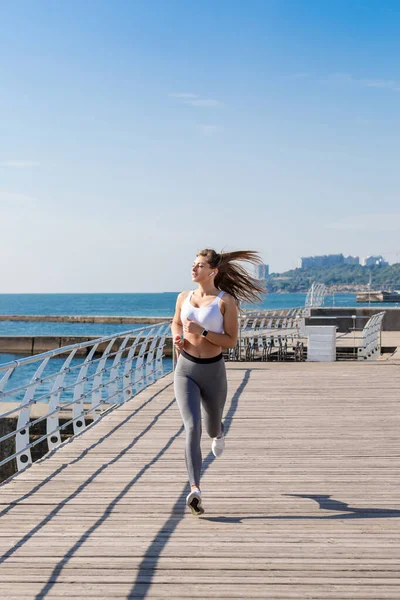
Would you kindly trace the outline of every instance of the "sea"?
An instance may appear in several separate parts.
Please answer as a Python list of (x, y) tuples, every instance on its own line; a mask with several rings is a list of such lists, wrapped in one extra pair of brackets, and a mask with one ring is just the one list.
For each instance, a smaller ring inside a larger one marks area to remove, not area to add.
[[(129, 316), (153, 316), (169, 318), (173, 316), (178, 291), (169, 293), (91, 294), (0, 294), (0, 314), (27, 315), (106, 315)], [(106, 336), (143, 327), (143, 324), (71, 323), (0, 321), (0, 336), (54, 336), (77, 335)], [(275, 310), (304, 306), (306, 294), (267, 294), (261, 304), (254, 305), (244, 304), (243, 308), (252, 309), (259, 308)], [(356, 305), (356, 294), (336, 294), (325, 296), (324, 306), (352, 307)], [(22, 359), (22, 355), (0, 354), (0, 365), (11, 361)], [(61, 359), (52, 359), (52, 368), (61, 369)], [(165, 359), (165, 369), (171, 368), (170, 359)], [(30, 365), (25, 374), (30, 376), (34, 365)], [(396, 306), (386, 303), (381, 306)], [(357, 304), (357, 306), (368, 306), (368, 304)], [(381, 305), (374, 303), (374, 307)]]

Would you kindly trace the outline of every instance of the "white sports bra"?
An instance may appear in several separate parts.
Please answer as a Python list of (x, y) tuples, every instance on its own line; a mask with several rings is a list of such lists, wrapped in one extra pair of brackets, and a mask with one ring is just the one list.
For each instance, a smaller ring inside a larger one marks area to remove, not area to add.
[(208, 305), (201, 307), (194, 307), (190, 301), (193, 294), (192, 290), (187, 296), (181, 308), (181, 320), (188, 319), (194, 321), (209, 331), (217, 333), (223, 333), (223, 316), (220, 309), (220, 301), (225, 292), (224, 291), (220, 292), (216, 298)]

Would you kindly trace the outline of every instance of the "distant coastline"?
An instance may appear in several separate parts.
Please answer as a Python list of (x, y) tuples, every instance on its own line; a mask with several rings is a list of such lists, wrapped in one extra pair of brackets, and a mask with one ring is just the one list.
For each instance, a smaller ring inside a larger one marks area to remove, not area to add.
[[(326, 292), (329, 296), (334, 293), (347, 294), (352, 294), (360, 292), (369, 290), (369, 285), (341, 285), (339, 284), (337, 285), (326, 286)], [(307, 293), (309, 289), (309, 285), (308, 287), (298, 286), (300, 287), (294, 287), (289, 290), (281, 290), (279, 289), (269, 292), (267, 288), (267, 293), (272, 293), (284, 295), (295, 294), (293, 293), (303, 294)]]
[(377, 291), (384, 289), (400, 289), (400, 263), (384, 266), (375, 265), (370, 267), (343, 264), (326, 267), (297, 268), (283, 273), (272, 273), (265, 281), (267, 292), (279, 294), (286, 293), (306, 293), (313, 282), (326, 284), (328, 294), (353, 294), (371, 289)]

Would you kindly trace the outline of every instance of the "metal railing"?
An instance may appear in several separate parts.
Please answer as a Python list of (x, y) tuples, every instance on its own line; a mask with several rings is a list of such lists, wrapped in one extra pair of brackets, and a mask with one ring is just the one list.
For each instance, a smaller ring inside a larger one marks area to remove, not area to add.
[[(74, 435), (82, 432), (87, 425), (85, 417), (97, 421), (101, 414), (112, 409), (125, 402), (171, 370), (166, 368), (163, 362), (166, 337), (170, 327), (170, 322), (149, 326), (61, 348), (23, 359), (0, 365), (0, 411), (9, 402), (17, 403), (0, 415), (0, 419), (17, 418), (16, 428), (0, 438), (0, 445), (15, 437), (15, 452), (0, 460), (0, 467), (16, 458), (18, 471), (32, 465), (32, 448), (42, 442), (47, 442), (48, 453), (61, 444), (61, 431), (70, 425)], [(40, 403), (45, 403), (45, 414), (31, 420), (31, 408)], [(45, 421), (45, 431), (33, 440), (29, 439), (32, 427)], [(60, 424), (60, 411), (67, 415), (66, 421)]]
[(307, 294), (305, 301), (305, 308), (311, 309), (309, 308), (319, 307), (323, 305), (327, 289), (325, 285), (321, 283), (313, 282)]
[(263, 361), (276, 360), (303, 360), (304, 354), (304, 345), (301, 340), (302, 334), (302, 324), (304, 320), (304, 308), (294, 308), (277, 311), (247, 311), (242, 313), (239, 318), (239, 332), (237, 345), (228, 352), (227, 360), (243, 360), (248, 361), (259, 360)]
[(306, 336), (305, 317), (309, 316), (311, 307), (323, 306), (327, 288), (323, 283), (313, 282), (307, 294), (304, 307), (298, 307), (290, 309), (276, 310), (247, 310), (242, 312), (239, 318), (239, 333), (237, 346), (228, 352), (228, 360), (260, 360), (264, 361), (273, 360), (288, 360), (303, 361), (305, 357), (305, 347), (304, 340)]
[(375, 360), (381, 353), (381, 336), (383, 321), (385, 315), (384, 311), (370, 317), (362, 331), (358, 348), (358, 353), (357, 358), (360, 360)]
[[(381, 340), (383, 321), (385, 314), (384, 310), (370, 317), (355, 315), (353, 317), (353, 327), (350, 328), (350, 333), (338, 334), (337, 340), (340, 340), (340, 351), (338, 347), (336, 354), (338, 360), (375, 360), (380, 356), (382, 344)], [(365, 326), (361, 329), (356, 327), (355, 324), (357, 319), (367, 319)]]

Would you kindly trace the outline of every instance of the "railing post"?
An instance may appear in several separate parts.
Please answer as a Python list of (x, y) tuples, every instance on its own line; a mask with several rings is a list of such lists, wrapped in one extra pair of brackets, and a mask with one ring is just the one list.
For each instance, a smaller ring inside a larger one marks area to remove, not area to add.
[(134, 383), (136, 392), (139, 389), (143, 389), (146, 387), (145, 382), (144, 360), (144, 356), (147, 349), (149, 340), (153, 334), (155, 328), (152, 328), (141, 342), (141, 345), (136, 362), (135, 375), (135, 379)]
[(98, 347), (98, 343), (96, 343), (91, 350), (82, 365), (78, 376), (77, 383), (74, 389), (73, 420), (73, 426), (74, 434), (76, 434), (83, 430), (86, 425), (84, 415), (83, 417), (84, 403), (84, 385), (89, 365)]
[(145, 371), (145, 386), (147, 386), (154, 382), (154, 371), (155, 373), (154, 364), (155, 359), (154, 357), (156, 350), (158, 336), (160, 331), (162, 331), (162, 327), (157, 330), (157, 332), (154, 336), (153, 340), (151, 342), (147, 355)]
[(22, 403), (24, 406), (20, 412), (17, 424), (17, 430), (15, 443), (17, 455), (17, 466), (19, 471), (24, 469), (32, 464), (31, 450), (28, 448), (29, 444), (29, 426), (31, 410), (31, 403), (33, 399), (42, 374), (48, 363), (50, 357), (48, 357), (42, 361), (31, 380), (31, 382), (35, 384), (27, 388)]
[(129, 350), (125, 365), (123, 377), (124, 385), (123, 383), (124, 393), (124, 402), (128, 401), (132, 396), (134, 384), (132, 373), (133, 369), (132, 368), (133, 362), (135, 358), (135, 353), (140, 341), (140, 339), (138, 335), (133, 338), (134, 340)]
[(61, 444), (61, 434), (59, 428), (59, 419), (60, 397), (65, 376), (77, 349), (73, 349), (65, 361), (61, 370), (57, 376), (52, 389), (48, 405), (48, 416), (46, 420), (47, 435), (47, 439), (49, 451), (54, 449)]
[(156, 375), (156, 378), (163, 375), (164, 370), (163, 365), (163, 358), (165, 350), (166, 340), (166, 336), (169, 328), (170, 330), (170, 325), (168, 324), (162, 334), (163, 335), (159, 334), (159, 338), (160, 337), (156, 351), (155, 363), (155, 367), (154, 371)]
[(99, 362), (94, 379), (93, 380), (91, 398), (92, 413), (92, 417), (94, 421), (98, 419), (100, 415), (101, 410), (99, 405), (103, 402), (102, 397), (102, 390), (104, 386), (102, 384), (104, 368), (106, 364), (107, 358), (116, 339), (114, 336), (109, 342)]
[(173, 342), (173, 337), (172, 339), (172, 359), (173, 371), (175, 371), (176, 365), (176, 351)]
[(121, 395), (118, 392), (118, 375), (119, 367), (122, 357), (124, 351), (131, 336), (127, 335), (124, 339), (117, 352), (114, 358), (113, 364), (109, 376), (110, 384), (109, 388), (110, 394), (114, 399), (115, 396), (115, 402), (123, 403), (124, 399), (123, 394), (120, 400), (116, 399)]
[(238, 350), (239, 348), (238, 356), (238, 360), (241, 361), (242, 353), (242, 319), (241, 310), (241, 306), (239, 303), (239, 312), (238, 341)]

